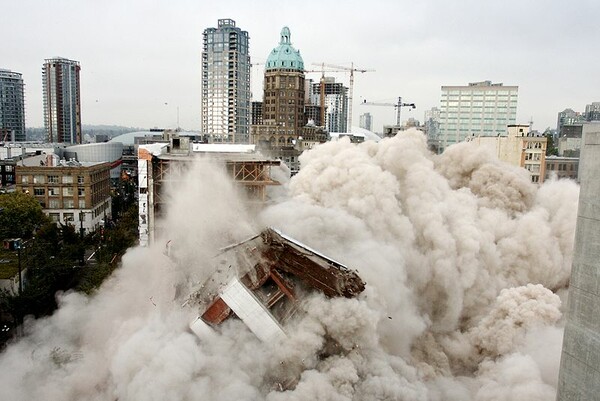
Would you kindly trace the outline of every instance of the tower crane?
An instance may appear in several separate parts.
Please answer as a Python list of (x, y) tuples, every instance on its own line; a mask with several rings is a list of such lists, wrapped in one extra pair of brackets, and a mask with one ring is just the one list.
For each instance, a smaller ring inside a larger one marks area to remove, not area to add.
[(416, 106), (414, 103), (403, 103), (402, 101), (402, 97), (398, 97), (398, 99), (397, 103), (387, 103), (367, 102), (365, 99), (361, 105), (385, 106), (391, 106), (397, 109), (396, 124), (399, 128), (401, 124), (401, 108), (404, 107), (410, 107), (415, 110)]
[(325, 127), (325, 72), (336, 72), (334, 73), (343, 72), (348, 72), (345, 70), (330, 70), (325, 71), (324, 64), (318, 64), (323, 68), (319, 70), (304, 70), (304, 73), (321, 73), (320, 86), (320, 99), (319, 101), (320, 105), (321, 125)]
[[(351, 67), (346, 67), (342, 66), (323, 63), (312, 63), (316, 66), (321, 66), (323, 75), (322, 74), (321, 87), (321, 103), (324, 104), (324, 76), (325, 72), (350, 72), (350, 80), (348, 101), (349, 105), (348, 116), (347, 129), (351, 131), (352, 117), (353, 88), (354, 80), (354, 71), (362, 73), (367, 72), (373, 72), (376, 70), (369, 69), (365, 69), (355, 68), (353, 63), (351, 63)], [(331, 69), (329, 70), (325, 70), (326, 67)]]

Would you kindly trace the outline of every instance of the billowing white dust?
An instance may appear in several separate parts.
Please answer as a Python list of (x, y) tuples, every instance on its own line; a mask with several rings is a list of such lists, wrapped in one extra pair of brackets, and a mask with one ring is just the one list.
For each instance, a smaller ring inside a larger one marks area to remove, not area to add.
[[(452, 146), (439, 156), (428, 152), (423, 134), (410, 130), (390, 139), (356, 145), (343, 140), (321, 145), (301, 156), (302, 171), (277, 191), (272, 204), (258, 213), (250, 212), (225, 173), (203, 159), (183, 170), (170, 187), (167, 216), (158, 226), (160, 237), (152, 247), (131, 249), (124, 257), (122, 265), (93, 297), (73, 293), (59, 295), (60, 309), (50, 318), (27, 322), (27, 335), (0, 354), (0, 399), (7, 400), (343, 400), (554, 400), (562, 334), (561, 303), (569, 279), (578, 195), (578, 185), (568, 180), (551, 180), (538, 187), (531, 183), (527, 171), (502, 164), (484, 150), (465, 143)], [(328, 299), (316, 294), (303, 303), (304, 316), (286, 326), (288, 337), (280, 343), (262, 344), (238, 319), (229, 319), (214, 336), (199, 340), (187, 327), (199, 311), (181, 306), (192, 287), (212, 271), (211, 259), (221, 247), (246, 238), (270, 224), (358, 271), (368, 287), (357, 299)], [(171, 240), (172, 259), (163, 254), (166, 241)]]

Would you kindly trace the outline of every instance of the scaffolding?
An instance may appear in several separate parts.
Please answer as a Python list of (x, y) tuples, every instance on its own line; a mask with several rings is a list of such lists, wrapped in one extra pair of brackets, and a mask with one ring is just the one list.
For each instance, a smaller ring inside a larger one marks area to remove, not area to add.
[[(156, 221), (161, 215), (169, 200), (164, 189), (167, 183), (172, 184), (182, 176), (181, 174), (193, 161), (198, 159), (198, 156), (168, 154), (148, 155), (147, 160), (141, 159), (142, 164), (146, 163), (147, 175), (144, 179), (147, 184), (140, 186), (140, 214), (142, 222), (140, 226), (141, 242), (145, 244), (153, 242), (157, 231)], [(280, 165), (280, 160), (274, 160), (255, 153), (212, 153), (205, 156), (208, 161), (223, 166), (227, 175), (233, 182), (241, 187), (246, 195), (249, 203), (260, 205), (266, 201), (266, 187), (281, 184), (271, 177), (271, 167)], [(142, 242), (142, 234), (147, 240)]]

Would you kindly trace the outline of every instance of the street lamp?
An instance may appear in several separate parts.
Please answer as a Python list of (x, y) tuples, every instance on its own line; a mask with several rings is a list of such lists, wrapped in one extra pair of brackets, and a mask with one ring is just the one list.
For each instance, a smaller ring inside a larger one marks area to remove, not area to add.
[(84, 234), (83, 221), (85, 218), (85, 212), (81, 211), (79, 212), (80, 230), (80, 258), (79, 265), (82, 266), (85, 264), (85, 247), (83, 242)]
[(19, 297), (20, 295), (21, 297), (23, 288), (22, 287), (22, 275), (21, 256), (21, 252), (22, 242), (21, 238), (17, 238), (16, 240), (15, 238), (15, 247), (17, 248), (18, 252), (18, 265), (19, 285)]

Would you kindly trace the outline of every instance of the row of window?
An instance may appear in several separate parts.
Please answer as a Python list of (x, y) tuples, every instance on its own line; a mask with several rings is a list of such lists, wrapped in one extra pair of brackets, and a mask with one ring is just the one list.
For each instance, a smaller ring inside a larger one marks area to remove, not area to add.
[(525, 156), (525, 160), (530, 161), (528, 160), (539, 161), (541, 160), (541, 153), (526, 153)]
[[(33, 175), (33, 177), (28, 175), (23, 175), (21, 178), (21, 184), (29, 184), (30, 182), (34, 184), (42, 184), (46, 183), (53, 184), (59, 184), (59, 175)], [(60, 180), (64, 184), (74, 184), (74, 177), (70, 175), (63, 175)], [(84, 184), (84, 176), (77, 176), (77, 184)]]
[(533, 173), (539, 173), (540, 171), (540, 164), (530, 164), (526, 163), (524, 167), (528, 170)]
[[(60, 192), (61, 192), (59, 187), (48, 187), (48, 196), (59, 196)], [(73, 187), (62, 187), (62, 196), (73, 196), (74, 192)], [(46, 188), (39, 188), (37, 186), (34, 190), (34, 196), (45, 196), (46, 193)], [(78, 186), (77, 191), (78, 196), (81, 197), (85, 196), (85, 188), (79, 187)]]
[(528, 149), (542, 149), (543, 147), (543, 146), (542, 142), (534, 142), (528, 141), (526, 147)]
[(573, 163), (548, 163), (548, 169), (550, 170), (563, 171), (574, 171), (578, 168), (577, 164)]
[[(71, 199), (63, 199), (62, 202), (58, 199), (52, 198), (48, 200), (48, 209), (75, 209), (76, 205), (75, 200)], [(84, 199), (79, 199), (77, 204), (77, 208), (82, 209), (86, 209), (86, 204)]]

